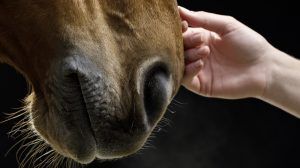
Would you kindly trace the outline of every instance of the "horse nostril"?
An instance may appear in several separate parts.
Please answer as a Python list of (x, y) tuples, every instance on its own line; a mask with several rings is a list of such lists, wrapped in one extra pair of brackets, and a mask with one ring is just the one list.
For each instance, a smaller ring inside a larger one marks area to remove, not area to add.
[(67, 74), (65, 77), (65, 82), (66, 84), (76, 86), (80, 88), (79, 82), (78, 75), (75, 71), (74, 73)]
[(158, 118), (159, 118), (167, 103), (168, 99), (168, 93), (167, 89), (169, 81), (170, 76), (167, 68), (165, 64), (161, 63), (157, 64), (156, 64), (149, 69), (145, 74), (143, 92), (143, 96), (144, 106), (148, 120), (149, 124), (153, 125)]

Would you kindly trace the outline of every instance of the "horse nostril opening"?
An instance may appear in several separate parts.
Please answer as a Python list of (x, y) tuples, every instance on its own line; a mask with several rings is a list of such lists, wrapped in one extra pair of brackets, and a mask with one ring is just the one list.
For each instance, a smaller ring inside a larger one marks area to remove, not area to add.
[(170, 76), (167, 68), (165, 64), (159, 63), (152, 67), (146, 72), (145, 76), (143, 92), (144, 92), (143, 97), (145, 111), (148, 119), (149, 124), (154, 124), (157, 119), (158, 119), (165, 107), (167, 102), (168, 97), (167, 88), (169, 81)]
[(65, 82), (69, 84), (73, 84), (74, 86), (74, 84), (78, 85), (79, 82), (78, 75), (77, 73), (69, 73), (71, 74), (67, 74), (65, 77)]

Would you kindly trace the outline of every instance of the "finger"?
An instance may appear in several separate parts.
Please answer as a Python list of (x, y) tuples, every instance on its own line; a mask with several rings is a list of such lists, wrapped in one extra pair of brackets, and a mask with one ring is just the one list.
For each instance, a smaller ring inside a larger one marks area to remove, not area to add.
[(190, 49), (185, 51), (185, 59), (186, 63), (189, 63), (194, 62), (200, 59), (202, 59), (210, 54), (210, 48), (207, 46), (200, 46), (202, 47), (194, 48)]
[(202, 95), (201, 90), (201, 82), (198, 77), (195, 76), (191, 79), (187, 79), (189, 80), (185, 79), (182, 82), (182, 83), (184, 87), (192, 92), (196, 93), (197, 94)]
[(190, 28), (185, 32), (183, 34), (184, 44), (184, 48), (187, 49), (193, 48), (197, 46), (201, 45), (206, 42), (208, 41), (207, 36), (206, 38), (205, 30), (200, 28), (194, 29), (196, 28)]
[(182, 32), (186, 32), (188, 29), (188, 22), (186, 21), (182, 21)]
[(228, 16), (220, 15), (206, 12), (200, 11), (202, 12), (194, 12), (182, 7), (179, 7), (180, 17), (181, 15), (182, 20), (186, 20), (188, 22), (190, 26), (197, 27), (202, 27), (208, 30), (213, 31), (221, 35), (225, 34), (231, 31), (232, 30), (230, 26), (231, 25), (234, 23), (232, 17)]
[(202, 59), (199, 59), (198, 61), (190, 63), (191, 64), (186, 65), (185, 69), (184, 80), (187, 81), (191, 80), (200, 72), (204, 65), (204, 63)]

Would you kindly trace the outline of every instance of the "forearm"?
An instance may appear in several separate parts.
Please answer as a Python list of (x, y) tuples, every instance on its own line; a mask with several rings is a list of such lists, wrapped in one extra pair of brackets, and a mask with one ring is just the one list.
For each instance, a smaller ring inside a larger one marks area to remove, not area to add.
[(269, 65), (270, 71), (268, 78), (268, 83), (264, 95), (260, 98), (265, 101), (286, 111), (287, 112), (300, 118), (300, 61), (276, 49), (275, 48), (272, 56), (271, 55), (272, 60)]

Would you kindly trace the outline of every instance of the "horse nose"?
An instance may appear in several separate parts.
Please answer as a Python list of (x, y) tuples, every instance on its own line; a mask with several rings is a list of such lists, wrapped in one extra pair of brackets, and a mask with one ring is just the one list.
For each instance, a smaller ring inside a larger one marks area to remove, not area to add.
[[(172, 76), (169, 69), (169, 65), (161, 61), (153, 61), (143, 64), (137, 68), (137, 73), (131, 73), (136, 75), (126, 79), (129, 83), (113, 82), (118, 80), (112, 77), (113, 75), (106, 74), (104, 70), (98, 70), (102, 67), (97, 66), (86, 58), (82, 57), (73, 56), (63, 60), (59, 67), (55, 69), (56, 73), (55, 82), (60, 84), (57, 87), (60, 94), (57, 94), (56, 100), (60, 100), (61, 104), (57, 101), (57, 104), (62, 106), (64, 111), (59, 112), (65, 116), (66, 124), (83, 139), (87, 136), (90, 140), (86, 144), (92, 144), (91, 148), (96, 148), (97, 157), (114, 158), (136, 152), (142, 146), (153, 129), (163, 114), (171, 98), (173, 87)], [(74, 156), (89, 161), (90, 156), (87, 150), (90, 146), (83, 145), (75, 144), (70, 143), (68, 148), (74, 150)], [(87, 134), (81, 134), (82, 130)]]
[[(125, 131), (140, 133), (142, 134), (151, 131), (163, 114), (167, 106), (171, 99), (172, 91), (172, 80), (168, 65), (162, 61), (158, 60), (154, 60), (141, 65), (138, 70), (137, 85), (138, 95), (133, 95), (132, 103), (127, 102), (129, 98), (118, 97), (119, 95), (112, 91), (112, 85), (108, 85), (112, 79), (106, 74), (101, 73), (97, 67), (91, 62), (88, 59), (79, 57), (73, 57), (69, 59), (65, 59), (62, 73), (64, 77), (64, 84), (67, 88), (66, 90), (70, 93), (67, 99), (68, 100), (73, 103), (79, 102), (77, 99), (80, 99), (80, 105), (76, 104), (83, 107), (88, 114), (87, 117), (91, 121), (92, 127), (102, 121), (101, 116), (107, 113), (119, 120), (113, 124), (117, 127)], [(130, 94), (134, 94), (133, 92), (123, 89), (124, 95)], [(114, 87), (121, 87), (121, 82), (118, 86)]]
[(144, 109), (146, 116), (148, 124), (151, 126), (155, 125), (156, 121), (158, 121), (168, 104), (170, 99), (171, 86), (170, 73), (168, 69), (167, 65), (161, 62), (156, 62), (149, 66), (144, 73), (143, 78), (143, 82), (139, 83), (143, 86), (139, 87), (141, 88), (143, 93), (142, 96)]

